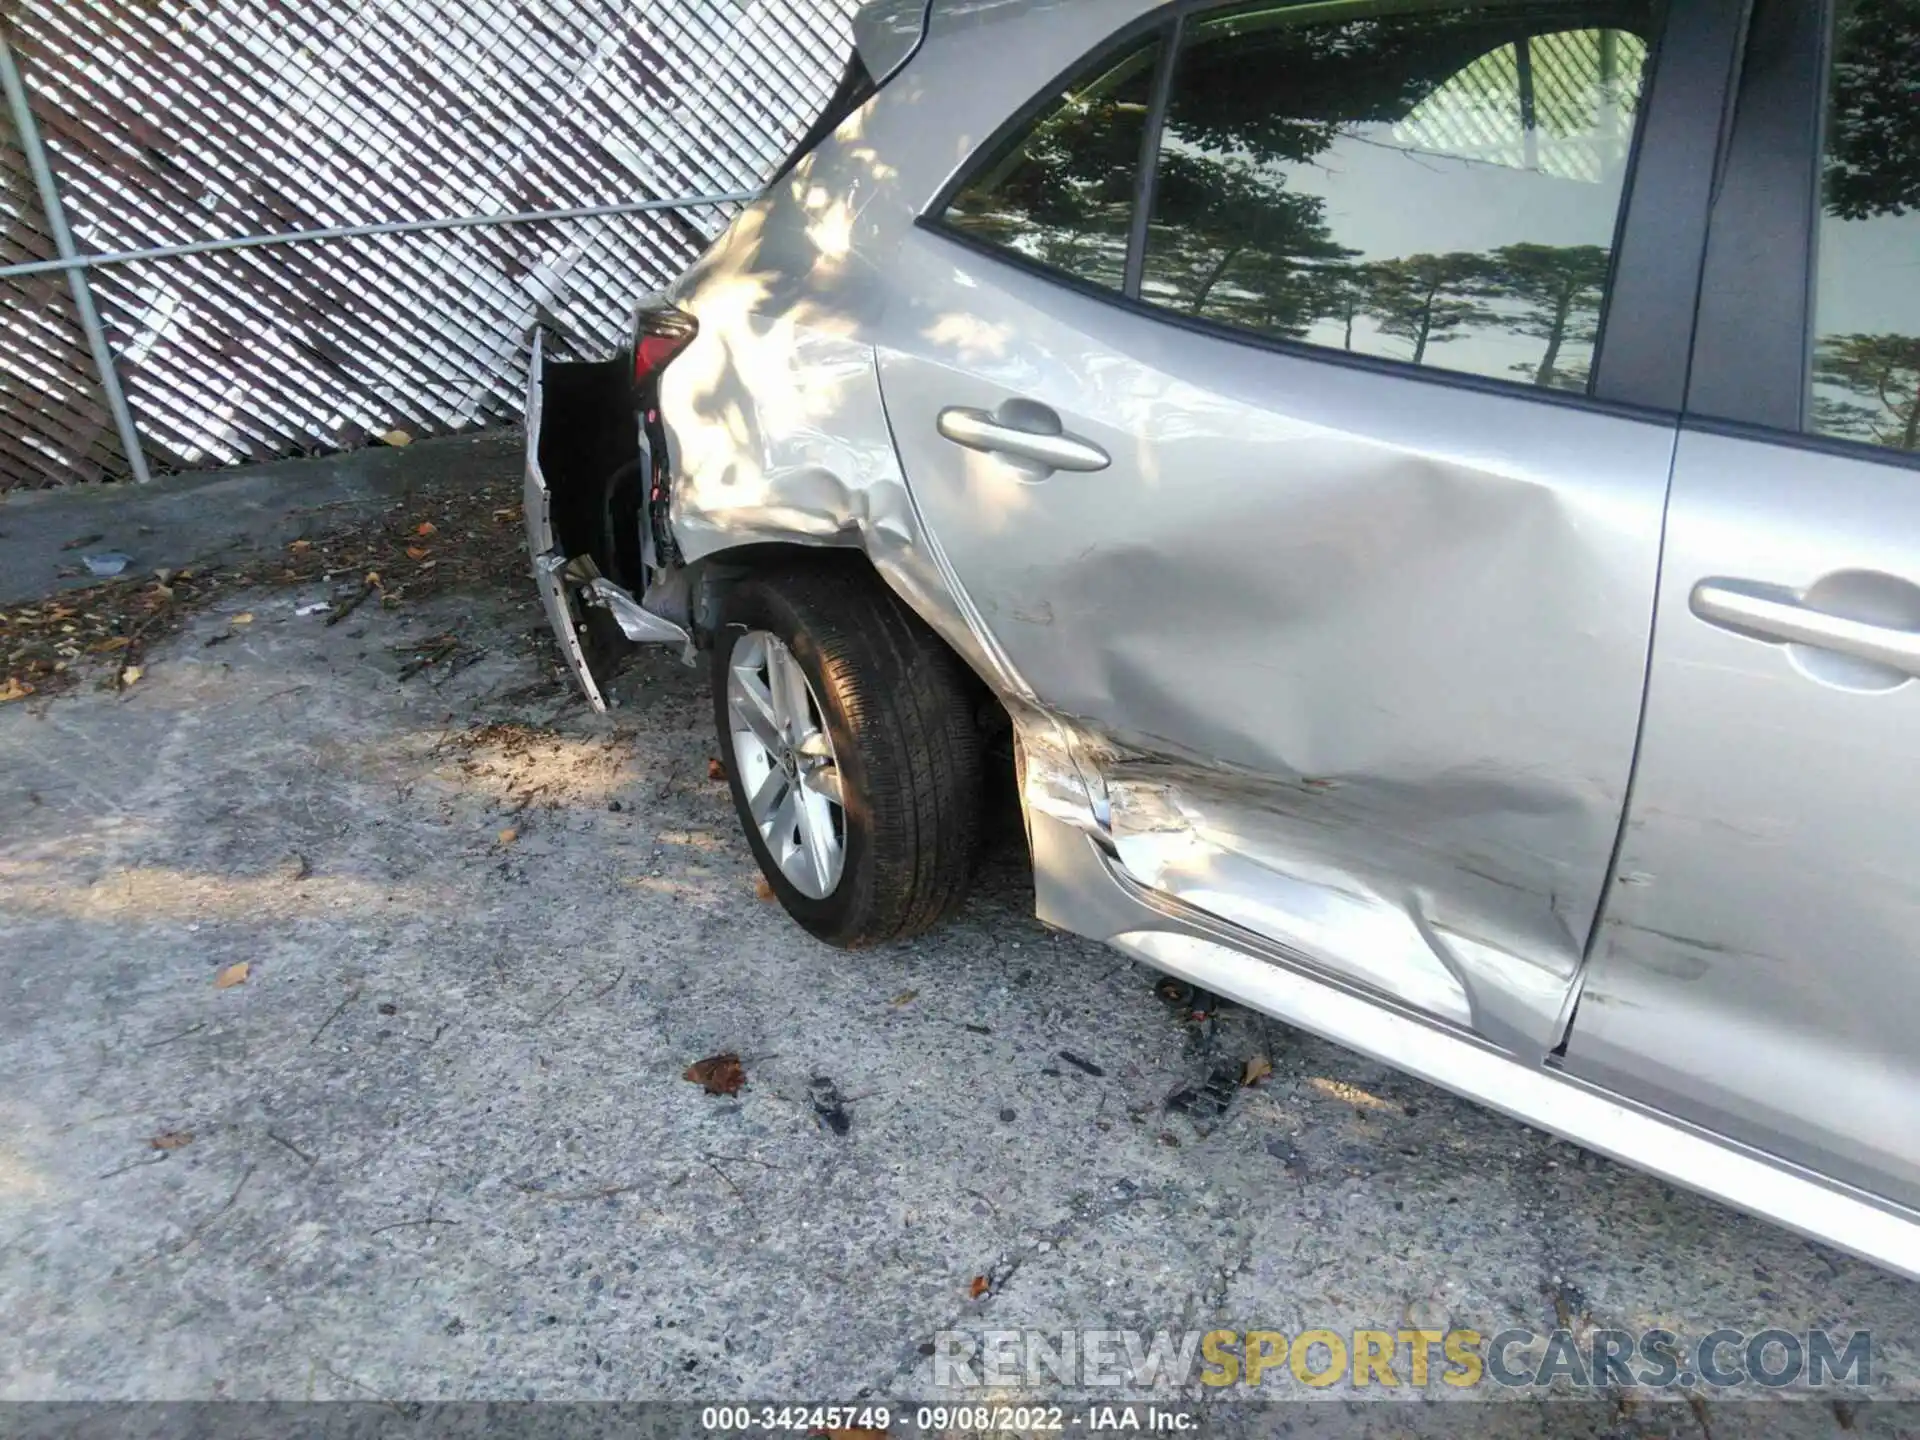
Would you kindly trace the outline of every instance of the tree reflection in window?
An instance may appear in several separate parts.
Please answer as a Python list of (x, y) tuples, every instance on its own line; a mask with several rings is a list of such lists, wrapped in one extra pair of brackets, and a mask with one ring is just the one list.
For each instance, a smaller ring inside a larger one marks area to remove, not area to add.
[(1542, 9), (1462, 8), (1325, 23), (1310, 6), (1267, 6), (1192, 25), (1178, 62), (1159, 160), (1143, 296), (1171, 310), (1236, 328), (1384, 357), (1580, 391), (1587, 386), (1652, 30), (1645, 6), (1627, 3), (1605, 9), (1610, 25), (1543, 30)]
[(1824, 204), (1820, 228), (1811, 423), (1818, 432), (1911, 453), (1920, 451), (1920, 0), (1842, 0), (1836, 17), (1824, 173)]
[(1149, 43), (1070, 92), (1036, 127), (991, 163), (959, 193), (943, 218), (950, 227), (1093, 283), (1117, 290), (1123, 286), (1138, 174), (1159, 51), (1158, 43)]

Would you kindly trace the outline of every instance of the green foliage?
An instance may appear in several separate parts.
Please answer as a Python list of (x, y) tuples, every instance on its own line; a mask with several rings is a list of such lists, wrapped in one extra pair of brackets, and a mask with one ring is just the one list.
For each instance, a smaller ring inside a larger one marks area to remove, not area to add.
[(1816, 423), (1823, 432), (1853, 437), (1910, 453), (1920, 448), (1920, 337), (1891, 334), (1850, 334), (1823, 339), (1814, 365), (1817, 382), (1846, 391), (1858, 399), (1844, 400), (1828, 396), (1816, 397)]
[(1851, 0), (1841, 8), (1837, 30), (1825, 184), (1827, 209), (1837, 217), (1850, 220), (1905, 213), (1920, 205), (1920, 0)]

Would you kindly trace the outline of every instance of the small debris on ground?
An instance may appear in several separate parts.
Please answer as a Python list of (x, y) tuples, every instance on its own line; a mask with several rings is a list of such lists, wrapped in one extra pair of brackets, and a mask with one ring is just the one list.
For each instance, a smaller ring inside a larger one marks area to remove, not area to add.
[(717, 758), (709, 757), (707, 771), (709, 780), (722, 781), (726, 779), (726, 771), (722, 762)]
[(1256, 1086), (1273, 1075), (1273, 1067), (1271, 1062), (1265, 1055), (1255, 1055), (1248, 1058), (1244, 1066), (1240, 1083), (1246, 1087)]
[(850, 1129), (850, 1117), (845, 1107), (845, 1100), (834, 1081), (824, 1076), (814, 1076), (809, 1083), (809, 1095), (817, 1120), (836, 1135), (846, 1135)]
[[(427, 487), (384, 514), (291, 544), (283, 553), (232, 566), (190, 566), (177, 572), (135, 575), (123, 568), (111, 577), (25, 604), (0, 605), (0, 702), (55, 695), (88, 677), (106, 656), (116, 662), (103, 670), (108, 687), (119, 687), (124, 669), (142, 664), (146, 648), (173, 634), (191, 617), (217, 605), (222, 598), (248, 589), (328, 586), (329, 598), (309, 604), (302, 613), (342, 617), (377, 594), (383, 610), (477, 584), (520, 585), (525, 563), (519, 532), (520, 508), (509, 485), (474, 486), (463, 479)], [(408, 563), (404, 552), (423, 532), (434, 535), (435, 557), (426, 565)], [(102, 535), (77, 536), (61, 548), (76, 551), (100, 542)], [(252, 622), (250, 611), (229, 618), (229, 630)]]
[(151, 1148), (158, 1151), (169, 1151), (181, 1148), (193, 1142), (194, 1136), (192, 1132), (178, 1131), (165, 1131), (152, 1137), (149, 1142)]
[(1106, 1072), (1102, 1067), (1064, 1049), (1059, 1052), (1059, 1058), (1086, 1074), (1095, 1078), (1104, 1077)]
[(1198, 1121), (1217, 1119), (1230, 1105), (1241, 1084), (1242, 1068), (1227, 1061), (1213, 1067), (1204, 1082), (1197, 1086), (1182, 1086), (1168, 1095), (1165, 1102), (1166, 1108), (1187, 1114)]
[(122, 552), (103, 552), (84, 556), (83, 563), (90, 574), (99, 578), (109, 578), (118, 576), (123, 573), (132, 562), (132, 557)]
[(758, 875), (755, 881), (755, 894), (758, 899), (764, 902), (772, 901), (775, 897), (771, 884), (764, 875)]
[(985, 1275), (977, 1275), (972, 1278), (969, 1288), (969, 1298), (978, 1299), (990, 1292), (991, 1284), (989, 1277)]
[(731, 1096), (744, 1087), (747, 1078), (738, 1053), (726, 1052), (696, 1062), (684, 1072), (683, 1079), (701, 1085), (709, 1095)]
[(214, 987), (220, 991), (246, 983), (250, 975), (250, 962), (242, 961), (229, 966), (219, 972), (214, 981)]

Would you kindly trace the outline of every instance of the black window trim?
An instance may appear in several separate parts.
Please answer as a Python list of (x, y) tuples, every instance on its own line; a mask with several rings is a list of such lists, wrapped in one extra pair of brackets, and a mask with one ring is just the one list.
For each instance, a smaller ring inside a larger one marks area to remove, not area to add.
[(1830, 5), (1823, 0), (1757, 0), (1705, 256), (1694, 364), (1687, 395), (1686, 417), (1800, 434), (1804, 417), (1811, 321), (1812, 254), (1818, 207), (1819, 119)]
[[(1629, 156), (1627, 180), (1617, 224), (1614, 260), (1588, 394), (1273, 337), (1157, 307), (1140, 299), (1153, 182), (1178, 52), (1190, 20), (1246, 6), (1249, 0), (1174, 0), (1104, 37), (1021, 106), (960, 164), (917, 218), (916, 225), (980, 255), (1156, 321), (1268, 351), (1437, 384), (1625, 414), (1678, 417), (1684, 408), (1708, 234), (1708, 220), (1750, 0), (1665, 0), (1658, 39), (1649, 58), (1649, 84)], [(1135, 206), (1122, 291), (1093, 283), (967, 233), (942, 218), (955, 199), (976, 176), (1056, 105), (1074, 83), (1156, 38), (1160, 46), (1153, 99), (1135, 177)], [(1659, 153), (1664, 163), (1650, 168), (1644, 158)], [(1615, 304), (1624, 287), (1633, 303)]]

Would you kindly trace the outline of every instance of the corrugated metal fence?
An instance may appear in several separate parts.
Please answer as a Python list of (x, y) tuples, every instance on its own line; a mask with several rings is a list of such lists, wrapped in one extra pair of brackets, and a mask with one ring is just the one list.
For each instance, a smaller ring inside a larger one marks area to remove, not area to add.
[[(29, 162), (32, 137), (0, 114), (0, 316), (0, 489), (127, 477), (134, 473), (111, 408), (118, 381), (148, 470), (192, 468), (354, 446), (397, 429), (414, 438), (514, 419), (531, 325), (543, 317), (583, 348), (617, 344), (636, 296), (669, 280), (727, 220), (732, 203), (676, 203), (645, 213), (577, 213), (752, 191), (785, 154), (830, 94), (846, 58), (852, 0), (25, 0), (0, 10), (24, 105), (45, 149), (49, 180), (85, 268), (30, 268), (60, 261), (59, 213), (49, 211)], [(167, 254), (209, 242), (414, 223), (435, 227)], [(113, 365), (105, 386), (86, 333), (90, 302)], [(439, 229), (439, 221), (517, 216)]]

